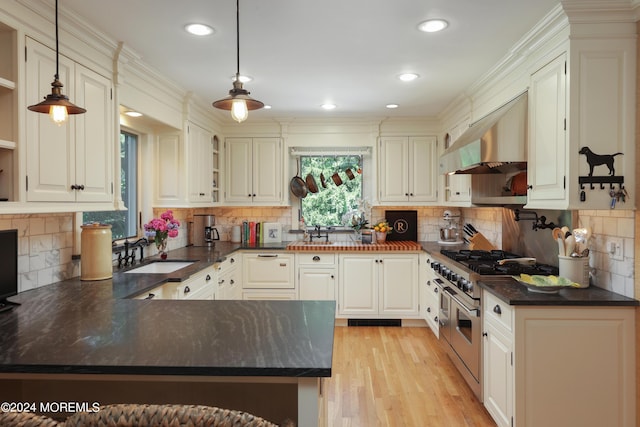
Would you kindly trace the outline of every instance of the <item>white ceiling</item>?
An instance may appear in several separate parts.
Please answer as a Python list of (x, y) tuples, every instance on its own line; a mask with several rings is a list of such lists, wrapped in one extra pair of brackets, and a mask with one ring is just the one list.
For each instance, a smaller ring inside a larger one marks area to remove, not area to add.
[[(435, 116), (507, 54), (508, 50), (560, 1), (554, 0), (240, 0), (240, 72), (255, 79), (244, 86), (253, 96), (273, 109), (252, 112), (249, 117), (320, 116)], [(236, 69), (236, 1), (230, 0), (59, 0), (60, 14), (70, 11), (82, 17), (95, 28), (137, 52), (145, 62), (186, 89), (210, 103), (227, 95)], [(445, 31), (429, 34), (418, 31), (417, 24), (429, 18), (443, 18), (451, 23)], [(215, 28), (215, 34), (199, 39), (185, 32), (184, 25), (193, 22), (205, 23)], [(405, 71), (420, 74), (419, 80), (408, 83), (398, 80), (397, 76)], [(337, 108), (329, 113), (319, 107), (326, 102), (336, 103)], [(400, 104), (394, 111), (384, 107), (389, 103)]]

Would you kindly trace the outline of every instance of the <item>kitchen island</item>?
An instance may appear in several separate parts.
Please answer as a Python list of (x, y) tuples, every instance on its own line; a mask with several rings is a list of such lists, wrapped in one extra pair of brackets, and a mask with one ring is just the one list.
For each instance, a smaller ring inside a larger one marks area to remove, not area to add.
[[(300, 426), (315, 426), (323, 423), (322, 379), (331, 376), (335, 304), (328, 301), (199, 301), (137, 300), (129, 298), (168, 280), (180, 280), (180, 273), (134, 275), (116, 271), (112, 279), (91, 282), (72, 279), (20, 294), (10, 299), (22, 305), (0, 315), (0, 399), (11, 402), (57, 402), (61, 401), (111, 403), (196, 403), (245, 410), (278, 423), (286, 418), (297, 419)], [(232, 249), (220, 246), (216, 248), (184, 248), (170, 253), (170, 259), (189, 259), (197, 263), (184, 270), (194, 270), (221, 260)]]

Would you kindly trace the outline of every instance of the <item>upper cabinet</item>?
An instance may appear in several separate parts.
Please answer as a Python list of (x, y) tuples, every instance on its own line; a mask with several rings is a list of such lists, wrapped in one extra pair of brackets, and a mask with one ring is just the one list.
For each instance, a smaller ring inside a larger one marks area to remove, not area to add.
[[(111, 202), (113, 198), (113, 172), (112, 161), (115, 142), (113, 136), (113, 110), (112, 87), (110, 80), (61, 55), (59, 77), (64, 86), (63, 91), (71, 101), (87, 110), (85, 114), (71, 116), (66, 124), (59, 126), (52, 123), (48, 115), (29, 112), (25, 113), (26, 121), (26, 150), (27, 166), (26, 187), (27, 201), (84, 202)], [(27, 37), (26, 44), (26, 100), (29, 105), (39, 102), (51, 89), (51, 82), (56, 69), (56, 58), (55, 51)]]
[[(444, 175), (444, 204), (448, 206), (471, 206), (471, 190), (472, 186), (471, 179), (471, 175), (465, 174)], [(445, 136), (443, 149), (445, 150), (455, 143), (458, 138), (468, 129), (470, 122), (470, 117), (467, 116), (450, 129)]]
[(7, 201), (14, 201), (18, 197), (16, 173), (17, 169), (18, 112), (17, 75), (17, 49), (16, 30), (0, 23), (0, 200)]
[(226, 138), (225, 143), (225, 156), (226, 160), (225, 177), (225, 203), (241, 205), (281, 205), (283, 201), (282, 142), (278, 138)]
[(530, 84), (528, 182), (529, 188), (527, 208), (572, 209), (632, 209), (636, 206), (633, 199), (622, 202), (624, 192), (630, 195), (635, 194), (635, 95), (636, 63), (635, 38), (622, 34), (571, 38), (568, 44), (569, 48), (531, 74)]
[(213, 153), (213, 143), (214, 137), (212, 132), (208, 131), (197, 125), (191, 122), (187, 124), (188, 162), (187, 174), (189, 183), (188, 196), (189, 202), (194, 203), (204, 203), (211, 204), (217, 200), (217, 191), (214, 198), (213, 186), (215, 187), (213, 173), (214, 160)]
[(384, 204), (392, 203), (396, 204), (437, 203), (437, 138), (433, 136), (400, 136), (398, 137), (382, 137), (379, 142), (379, 201)]

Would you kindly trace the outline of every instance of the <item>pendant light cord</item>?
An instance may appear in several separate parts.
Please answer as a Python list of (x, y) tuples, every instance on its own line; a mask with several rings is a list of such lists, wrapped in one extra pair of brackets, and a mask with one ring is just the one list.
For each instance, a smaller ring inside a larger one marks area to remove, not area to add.
[(239, 68), (240, 64), (239, 51), (240, 53), (239, 47), (240, 43), (239, 36), (240, 32), (239, 31), (239, 0), (237, 0), (237, 8), (236, 21), (237, 51), (237, 77), (239, 80)]
[(55, 79), (58, 80), (59, 78), (59, 52), (58, 31), (58, 0), (55, 0), (55, 27), (56, 49), (56, 70)]

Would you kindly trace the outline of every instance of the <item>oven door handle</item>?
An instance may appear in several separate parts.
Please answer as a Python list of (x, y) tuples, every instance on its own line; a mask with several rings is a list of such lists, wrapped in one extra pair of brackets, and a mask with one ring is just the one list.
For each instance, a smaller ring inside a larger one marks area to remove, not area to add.
[(469, 309), (461, 300), (457, 298), (456, 294), (452, 291), (450, 287), (445, 288), (445, 289), (452, 299), (469, 314), (471, 314), (475, 316), (475, 317), (479, 317), (480, 312), (480, 308)]

